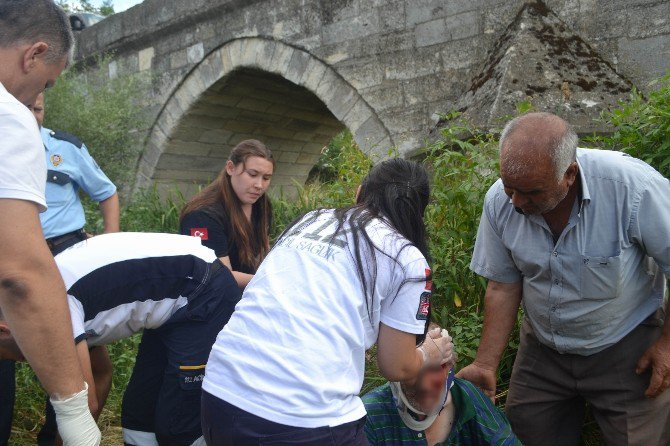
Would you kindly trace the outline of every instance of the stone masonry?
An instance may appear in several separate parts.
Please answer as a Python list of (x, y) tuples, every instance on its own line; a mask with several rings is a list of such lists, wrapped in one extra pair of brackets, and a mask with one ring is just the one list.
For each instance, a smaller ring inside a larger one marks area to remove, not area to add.
[[(80, 33), (76, 58), (82, 62), (110, 50), (116, 57), (109, 67), (109, 76), (142, 72), (153, 74), (153, 93), (144, 100), (149, 121), (143, 151), (138, 163), (136, 188), (157, 182), (165, 188), (175, 183), (186, 192), (214, 177), (223, 166), (230, 148), (242, 138), (255, 137), (269, 144), (278, 157), (275, 185), (289, 190), (294, 181), (303, 182), (325, 143), (340, 130), (348, 127), (363, 150), (382, 156), (392, 147), (409, 156), (421, 148), (434, 124), (434, 113), (459, 108), (482, 76), (495, 60), (501, 39), (523, 42), (523, 37), (507, 36), (526, 3), (536, 4), (567, 40), (579, 39), (608, 70), (608, 76), (589, 88), (596, 93), (607, 90), (604, 81), (646, 89), (650, 81), (670, 71), (670, 0), (547, 0), (543, 2), (523, 0), (229, 0), (148, 0), (123, 13), (117, 14)], [(551, 95), (577, 94), (582, 105), (596, 101), (569, 82), (556, 78)], [(568, 114), (563, 114), (584, 133), (593, 130), (592, 114)], [(520, 78), (517, 90), (538, 98), (547, 92), (525, 88), (538, 82)], [(614, 102), (616, 95), (597, 100), (602, 108)], [(557, 54), (538, 55), (550, 67)], [(549, 68), (547, 73), (571, 73)], [(540, 32), (537, 42), (546, 40)], [(552, 47), (538, 44), (537, 49)]]

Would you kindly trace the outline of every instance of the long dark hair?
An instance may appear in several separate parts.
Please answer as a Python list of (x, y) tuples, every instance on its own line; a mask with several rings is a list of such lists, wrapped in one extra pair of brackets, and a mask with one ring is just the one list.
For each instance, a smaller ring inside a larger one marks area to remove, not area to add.
[[(216, 214), (223, 223), (230, 221), (229, 235), (235, 243), (239, 252), (240, 261), (245, 265), (255, 270), (270, 250), (269, 241), (269, 234), (272, 210), (269, 198), (264, 194), (253, 204), (252, 209), (251, 222), (248, 221), (242, 210), (242, 204), (232, 187), (230, 177), (224, 167), (215, 180), (192, 198), (183, 208), (180, 215), (180, 221), (188, 214), (194, 211), (205, 209), (209, 212)], [(245, 163), (249, 157), (259, 157), (270, 161), (274, 168), (275, 162), (271, 150), (258, 140), (245, 140), (236, 145), (231, 152), (229, 159), (236, 167)]]
[[(397, 254), (414, 245), (427, 260), (429, 256), (424, 217), (424, 212), (429, 202), (430, 190), (428, 175), (425, 168), (417, 163), (397, 158), (385, 161), (373, 167), (363, 181), (356, 204), (352, 206), (337, 209), (333, 212), (338, 223), (333, 240), (344, 230), (345, 222), (349, 225), (354, 245), (350, 252), (355, 263), (365, 297), (369, 295), (368, 312), (372, 307), (375, 297), (375, 284), (377, 276), (377, 266), (376, 257), (377, 253), (390, 257), (381, 247), (375, 245), (366, 231), (366, 226), (375, 219), (381, 219), (400, 235), (408, 241)], [(287, 234), (299, 231), (317, 219), (326, 210), (319, 210), (307, 219), (300, 218), (285, 229), (280, 239)], [(406, 278), (401, 284), (399, 288), (407, 282), (424, 281), (431, 278), (424, 276), (413, 278)], [(397, 258), (391, 258), (404, 271), (404, 265), (400, 264)]]

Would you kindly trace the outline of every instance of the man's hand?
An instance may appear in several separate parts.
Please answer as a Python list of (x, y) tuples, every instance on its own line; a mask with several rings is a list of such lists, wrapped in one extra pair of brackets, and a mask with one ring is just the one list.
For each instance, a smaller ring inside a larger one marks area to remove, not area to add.
[(495, 403), (496, 379), (496, 370), (492, 369), (480, 364), (476, 361), (460, 370), (456, 375), (456, 377), (468, 380), (478, 387)]
[(637, 363), (636, 371), (637, 375), (642, 373), (651, 367), (652, 370), (650, 383), (644, 395), (650, 398), (656, 397), (670, 387), (670, 340), (662, 337), (650, 346)]
[(489, 280), (485, 297), (484, 320), (481, 338), (475, 361), (460, 371), (456, 376), (467, 380), (478, 386), (495, 404), (496, 380), (496, 370), (516, 322), (522, 295), (522, 282), (510, 283), (505, 283)]

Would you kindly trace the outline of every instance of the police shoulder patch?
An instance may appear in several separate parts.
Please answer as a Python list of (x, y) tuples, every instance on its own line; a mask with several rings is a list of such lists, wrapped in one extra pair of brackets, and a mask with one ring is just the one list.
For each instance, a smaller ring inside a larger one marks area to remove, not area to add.
[(75, 136), (65, 132), (59, 131), (54, 131), (53, 133), (52, 131), (52, 136), (56, 139), (68, 142), (74, 145), (78, 148), (80, 148), (83, 146), (83, 142), (78, 138)]

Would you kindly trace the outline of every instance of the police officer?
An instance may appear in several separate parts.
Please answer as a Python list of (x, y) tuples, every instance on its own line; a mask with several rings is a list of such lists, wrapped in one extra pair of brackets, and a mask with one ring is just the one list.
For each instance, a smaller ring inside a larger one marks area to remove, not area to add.
[[(84, 144), (76, 137), (61, 131), (54, 131), (43, 127), (44, 113), (44, 95), (42, 92), (30, 108), (38, 123), (45, 150), (47, 167), (46, 198), (48, 210), (39, 215), (46, 241), (54, 256), (88, 237), (83, 229), (85, 222), (84, 210), (79, 197), (79, 189), (84, 190), (93, 200), (98, 201), (103, 218), (105, 233), (119, 232), (119, 202), (116, 187), (103, 172), (88, 152)], [(112, 366), (106, 347), (102, 346), (91, 350), (90, 354), (95, 373), (104, 377), (105, 383), (98, 389), (99, 399), (105, 400), (111, 384)], [(57, 430), (53, 410), (47, 401), (47, 414), (45, 424), (38, 436), (38, 445), (53, 445)]]
[(85, 222), (85, 216), (78, 192), (80, 188), (99, 204), (104, 223), (104, 233), (119, 232), (119, 201), (115, 186), (98, 166), (88, 152), (85, 146), (78, 138), (61, 131), (53, 131), (42, 126), (44, 118), (44, 95), (40, 94), (32, 108), (33, 113), (40, 127), (44, 145), (48, 172), (47, 176), (46, 195), (48, 210), (40, 215), (43, 231), (49, 247), (55, 255), (87, 237), (83, 229)]

